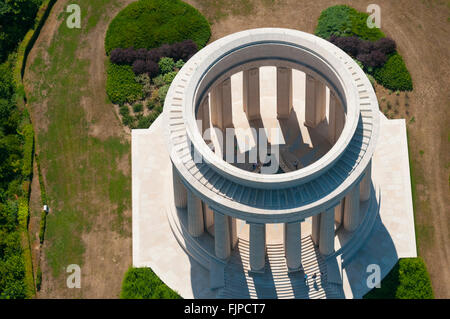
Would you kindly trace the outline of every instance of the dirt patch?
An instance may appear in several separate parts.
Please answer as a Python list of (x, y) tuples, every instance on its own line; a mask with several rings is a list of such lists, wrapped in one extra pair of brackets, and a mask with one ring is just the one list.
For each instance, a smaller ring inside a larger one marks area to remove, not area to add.
[(40, 240), (39, 236), (40, 228), (41, 213), (42, 209), (41, 202), (41, 197), (39, 179), (37, 166), (36, 161), (34, 161), (33, 170), (33, 177), (31, 185), (31, 190), (30, 194), (29, 207), (30, 214), (28, 230), (31, 249), (33, 268), (34, 275), (36, 279), (36, 277), (39, 261), (41, 256), (40, 251)]

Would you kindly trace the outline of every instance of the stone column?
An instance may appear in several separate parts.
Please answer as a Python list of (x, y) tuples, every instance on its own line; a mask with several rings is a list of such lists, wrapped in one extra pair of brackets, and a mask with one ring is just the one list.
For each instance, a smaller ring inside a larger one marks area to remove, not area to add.
[(202, 136), (204, 136), (205, 131), (210, 128), (210, 117), (209, 100), (209, 96), (207, 95), (202, 102), (200, 106), (201, 109), (202, 107)]
[(174, 194), (174, 198), (175, 206), (178, 208), (186, 208), (187, 206), (187, 191), (181, 180), (178, 172), (174, 165), (172, 163), (173, 184)]
[(328, 139), (329, 143), (333, 145), (337, 140), (336, 131), (336, 117), (337, 103), (337, 98), (335, 94), (332, 90), (330, 90), (329, 105), (328, 127)]
[(219, 83), (211, 89), (210, 94), (210, 112), (211, 122), (212, 126), (217, 127), (221, 129), (223, 129), (222, 107), (222, 94), (223, 92), (222, 87), (222, 83)]
[(203, 109), (202, 104), (201, 102), (197, 111), (196, 118), (197, 125), (200, 133), (202, 136), (203, 134), (204, 129), (203, 118)]
[(342, 224), (343, 216), (343, 211), (345, 198), (343, 198), (335, 208), (334, 210), (335, 212), (335, 222), (339, 223), (337, 224)]
[(326, 86), (320, 81), (314, 79), (310, 74), (306, 74), (305, 93), (305, 125), (313, 128), (317, 126), (326, 116)]
[(334, 238), (335, 234), (334, 223), (334, 207), (321, 213), (320, 224), (320, 233), (319, 250), (321, 254), (326, 255), (332, 254), (334, 251)]
[(360, 199), (359, 188), (359, 184), (356, 184), (345, 198), (344, 211), (344, 216), (343, 220), (344, 228), (348, 231), (354, 231), (359, 225), (360, 218), (359, 217), (359, 203)]
[(250, 264), (250, 270), (256, 272), (264, 272), (265, 264), (265, 241), (266, 233), (265, 224), (261, 224), (249, 223), (250, 229), (249, 234), (250, 248), (249, 254)]
[(223, 129), (230, 127), (233, 127), (232, 116), (232, 97), (231, 84), (231, 80), (232, 79), (228, 78), (222, 82), (222, 109)]
[(284, 241), (285, 255), (288, 268), (290, 271), (301, 269), (301, 222), (295, 222), (293, 223), (284, 223)]
[(260, 85), (259, 68), (254, 68), (243, 71), (243, 102), (244, 112), (246, 113), (248, 120), (254, 120), (260, 118)]
[(214, 235), (214, 233), (212, 229), (214, 224), (214, 213), (210, 208), (204, 201), (203, 203), (204, 219), (204, 223), (205, 229), (209, 234)]
[(335, 108), (335, 132), (334, 137), (335, 135), (335, 141), (338, 139), (345, 125), (345, 114), (343, 106), (341, 104), (338, 99), (336, 99)]
[(229, 78), (216, 85), (210, 92), (211, 96), (211, 119), (212, 125), (217, 127), (223, 130), (228, 127), (232, 127), (232, 108), (231, 85), (231, 79)]
[(320, 215), (322, 214), (317, 214), (313, 216), (312, 217), (312, 239), (315, 245), (319, 245), (320, 231)]
[(277, 99), (277, 119), (288, 119), (291, 113), (293, 105), (293, 99), (292, 76), (292, 69), (283, 67), (277, 67), (277, 93), (276, 91)]
[(237, 227), (237, 223), (236, 218), (229, 216), (228, 215), (229, 221), (229, 226), (230, 238), (230, 242), (231, 250), (234, 249), (234, 248), (238, 241)]
[(189, 190), (187, 192), (187, 199), (188, 221), (188, 231), (191, 236), (196, 237), (202, 235), (204, 230), (203, 211), (202, 204), (201, 200), (197, 197)]
[(360, 183), (360, 200), (362, 201), (366, 201), (370, 198), (371, 186), (371, 173), (372, 161), (371, 159), (365, 171), (365, 175)]
[(214, 214), (214, 219), (215, 225), (214, 223), (215, 237), (215, 253), (218, 258), (223, 259), (227, 259), (230, 255), (231, 250), (230, 239), (229, 224), (229, 220), (228, 216), (222, 214), (215, 211)]

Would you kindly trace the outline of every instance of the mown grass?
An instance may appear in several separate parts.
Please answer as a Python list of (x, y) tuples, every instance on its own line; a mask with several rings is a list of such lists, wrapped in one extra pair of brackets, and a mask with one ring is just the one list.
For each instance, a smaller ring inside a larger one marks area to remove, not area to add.
[[(78, 2), (85, 16), (82, 20), (82, 29), (69, 29), (63, 20), (48, 50), (49, 59), (46, 63), (40, 57), (34, 60), (30, 68), (33, 75), (32, 92), (28, 92), (30, 108), (37, 107), (47, 99), (47, 112), (43, 115), (47, 118), (48, 126), (37, 133), (40, 159), (47, 184), (47, 193), (51, 212), (47, 218), (46, 240), (48, 244), (45, 255), (55, 277), (59, 276), (69, 264), (83, 265), (83, 255), (85, 248), (82, 238), (82, 234), (91, 230), (95, 218), (100, 215), (114, 214), (114, 224), (105, 226), (113, 228), (123, 235), (128, 235), (125, 231), (123, 214), (131, 205), (131, 182), (128, 174), (118, 169), (118, 160), (130, 155), (130, 144), (116, 136), (101, 140), (89, 135), (89, 127), (92, 123), (87, 120), (85, 111), (81, 105), (81, 97), (89, 97), (96, 100), (96, 93), (89, 88), (89, 60), (79, 58), (78, 53), (79, 48), (88, 45), (84, 41), (83, 35), (106, 15), (105, 6), (116, 6), (118, 1), (93, 1), (83, 0)], [(68, 13), (58, 15), (59, 19), (65, 19)], [(46, 95), (41, 94), (46, 89)]]
[[(254, 11), (256, 0), (236, 0), (232, 1), (220, 0), (197, 0), (196, 3), (198, 3), (201, 12), (205, 14), (211, 23), (216, 22), (230, 15), (237, 16), (248, 16)], [(264, 5), (269, 5), (273, 3), (273, 0), (261, 0)]]
[(424, 173), (419, 162), (418, 164), (419, 155), (415, 154), (411, 144), (410, 129), (407, 127), (407, 135), (408, 149), (410, 173), (411, 188), (415, 223), (415, 232), (417, 249), (420, 253), (420, 247), (426, 247), (431, 245), (433, 240), (433, 235), (434, 229), (431, 223), (428, 225), (426, 221), (429, 219), (422, 216), (418, 217), (418, 211), (423, 215), (428, 215), (431, 209), (429, 199), (419, 197), (418, 186), (424, 187), (425, 183)]

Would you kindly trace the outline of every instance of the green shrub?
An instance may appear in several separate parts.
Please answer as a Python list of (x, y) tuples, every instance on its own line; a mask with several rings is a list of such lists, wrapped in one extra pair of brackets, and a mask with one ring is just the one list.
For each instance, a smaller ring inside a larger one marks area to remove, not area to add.
[(315, 31), (316, 35), (325, 39), (329, 39), (331, 35), (342, 36), (350, 36), (352, 28), (350, 16), (350, 12), (351, 8), (345, 5), (337, 5), (328, 8), (322, 11), (320, 16), (318, 20), (318, 24)]
[(386, 63), (382, 67), (378, 68), (373, 71), (373, 75), (377, 82), (389, 89), (395, 91), (395, 90), (404, 91), (410, 91), (413, 89), (413, 85), (411, 77), (401, 56), (397, 52), (389, 57)]
[(375, 85), (376, 81), (372, 75), (368, 74), (366, 74), (373, 88), (374, 86), (375, 88)]
[(160, 75), (159, 75), (152, 80), (154, 85), (158, 87), (158, 88), (164, 85), (165, 84), (166, 84), (164, 80), (164, 75), (162, 74)]
[(163, 111), (163, 106), (159, 105), (157, 105), (154, 110), (157, 115), (158, 113), (158, 115), (162, 113)]
[(122, 299), (182, 299), (178, 294), (163, 283), (150, 268), (130, 268), (126, 273), (123, 282), (120, 297)]
[(364, 12), (359, 12), (350, 6), (344, 5), (337, 5), (327, 8), (321, 12), (315, 32), (316, 35), (325, 39), (329, 39), (331, 35), (342, 36), (350, 36), (354, 35), (360, 37), (361, 39), (374, 41), (385, 37), (384, 33), (376, 27), (371, 29), (367, 27), (367, 19), (369, 15)]
[(365, 12), (359, 12), (352, 8), (350, 17), (352, 26), (351, 31), (352, 34), (357, 36), (362, 39), (366, 40), (375, 41), (385, 37), (385, 35), (380, 29), (375, 27), (373, 28), (367, 28), (367, 19), (369, 16), (369, 14)]
[(123, 105), (119, 108), (119, 112), (124, 118), (124, 116), (128, 116), (130, 115), (130, 111), (128, 106), (127, 105)]
[(164, 57), (160, 59), (158, 65), (159, 65), (159, 69), (162, 74), (165, 74), (173, 71), (175, 66), (175, 63), (173, 59), (172, 58)]
[(179, 69), (181, 69), (184, 65), (185, 63), (186, 62), (181, 59), (179, 60), (175, 63), (175, 67)]
[[(364, 40), (376, 41), (385, 37), (384, 33), (376, 27), (371, 29), (367, 27), (367, 19), (369, 15), (364, 12), (359, 12), (353, 8), (346, 5), (336, 5), (323, 10), (319, 18), (317, 27), (314, 34), (328, 40), (333, 35), (340, 36), (354, 36)], [(405, 91), (413, 89), (411, 77), (401, 56), (397, 53), (394, 53), (389, 56), (387, 61), (382, 67), (374, 68), (370, 67), (364, 68), (361, 62), (355, 60), (359, 66), (372, 76), (380, 84), (389, 89)], [(373, 86), (373, 79), (369, 78)]]
[(129, 5), (115, 17), (108, 28), (105, 40), (105, 48), (108, 56), (113, 48), (144, 48), (149, 49), (158, 47), (165, 43), (169, 44), (186, 40), (191, 39), (201, 48), (206, 44), (210, 37), (211, 33), (209, 23), (199, 11), (190, 5), (180, 0), (140, 0)]
[(108, 97), (113, 103), (117, 104), (132, 103), (143, 98), (143, 86), (135, 81), (135, 74), (134, 74), (131, 66), (125, 65), (119, 65), (108, 63), (107, 70), (107, 78), (106, 89)]
[(153, 123), (154, 119), (154, 118), (151, 113), (150, 115), (146, 116), (143, 116), (138, 119), (137, 128), (141, 129), (142, 128), (149, 128), (152, 123)]
[(166, 84), (159, 89), (158, 94), (159, 100), (161, 104), (164, 104), (165, 98), (170, 87), (170, 85), (168, 84)]
[(150, 78), (148, 74), (146, 72), (135, 77), (135, 81), (143, 86), (143, 94), (145, 97), (151, 94), (151, 90), (152, 90)]
[(423, 260), (420, 258), (401, 258), (398, 262), (385, 278), (382, 280), (380, 288), (375, 288), (364, 296), (365, 299), (434, 299), (430, 278)]
[[(40, 4), (34, 23), (34, 25), (25, 35), (22, 41), (19, 45), (17, 49), (17, 56), (13, 72), (14, 74), (14, 82), (18, 88), (22, 86), (22, 79), (28, 55), (32, 48), (39, 35), (42, 28), (53, 6), (56, 2), (56, 0), (37, 0)], [(29, 1), (21, 1), (25, 3)]]
[(23, 159), (22, 174), (26, 179), (30, 179), (32, 174), (33, 155), (34, 145), (34, 133), (33, 128), (31, 124), (26, 124), (28, 125), (25, 125), (22, 131), (23, 136), (25, 141), (24, 146), (23, 155)]
[(128, 114), (129, 115), (124, 115), (122, 118), (122, 123), (126, 126), (131, 127), (129, 128), (133, 128), (134, 124), (134, 118)]
[(177, 72), (175, 71), (171, 71), (173, 72), (169, 72), (163, 75), (163, 77), (165, 84), (171, 84), (173, 80), (177, 74)]
[(28, 200), (24, 197), (20, 197), (22, 198), (19, 198), (19, 203), (17, 219), (20, 227), (22, 230), (26, 231), (28, 226), (29, 212)]
[(154, 109), (155, 105), (156, 106), (154, 102), (154, 101), (149, 100), (146, 104), (147, 109), (150, 110)]
[(138, 113), (143, 111), (143, 104), (141, 103), (137, 103), (133, 105), (133, 111), (134, 113)]

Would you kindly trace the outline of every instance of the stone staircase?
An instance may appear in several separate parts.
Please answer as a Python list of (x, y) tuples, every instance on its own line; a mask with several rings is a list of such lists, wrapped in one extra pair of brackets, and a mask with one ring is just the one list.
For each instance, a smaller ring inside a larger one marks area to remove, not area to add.
[[(249, 242), (242, 239), (239, 240), (238, 246), (234, 251), (225, 269), (225, 287), (218, 290), (217, 298), (244, 299), (276, 299), (291, 298), (312, 299), (335, 298), (343, 298), (340, 287), (335, 287), (327, 284), (327, 275), (326, 266), (324, 260), (313, 243), (309, 236), (302, 239), (302, 263), (304, 271), (289, 273), (286, 263), (283, 244), (267, 243), (266, 264), (264, 273), (253, 273), (248, 271), (249, 267)], [(305, 283), (304, 276), (304, 272), (308, 275), (308, 284)], [(315, 272), (317, 277), (314, 280), (312, 277)]]

